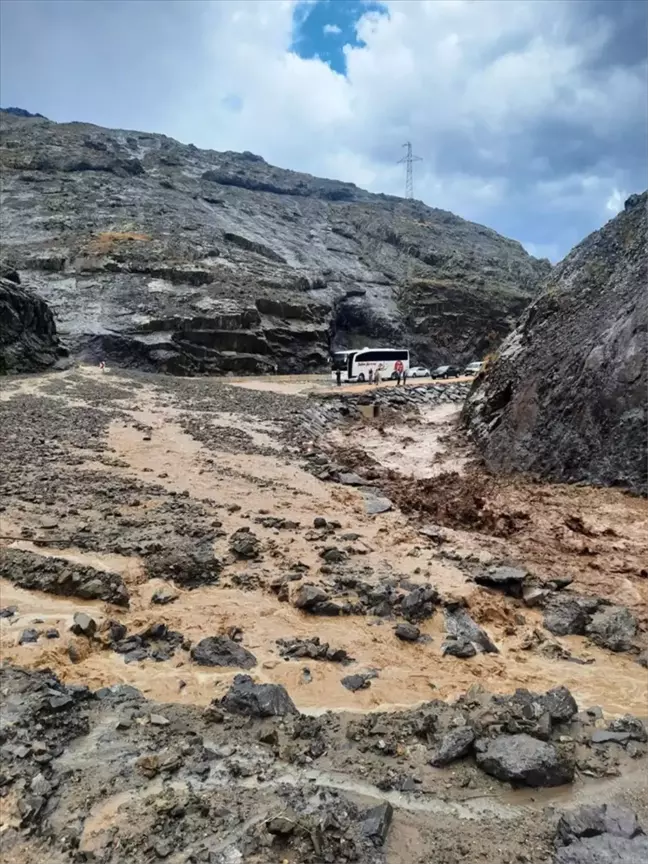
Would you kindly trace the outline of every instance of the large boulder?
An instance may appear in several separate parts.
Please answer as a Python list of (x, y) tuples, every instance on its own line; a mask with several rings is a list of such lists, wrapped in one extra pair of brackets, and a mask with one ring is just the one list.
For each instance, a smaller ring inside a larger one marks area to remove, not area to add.
[(484, 771), (500, 780), (535, 787), (550, 787), (572, 782), (575, 767), (573, 758), (550, 743), (542, 741), (527, 734), (522, 733), (511, 735), (501, 735), (491, 740), (479, 739), (475, 746), (477, 764)]
[(47, 303), (32, 291), (17, 282), (17, 274), (0, 265), (0, 326), (0, 373), (39, 372), (51, 366), (66, 353), (60, 346), (53, 314)]
[(612, 606), (603, 608), (594, 614), (585, 631), (592, 641), (601, 646), (616, 652), (628, 651), (631, 647), (637, 630), (637, 620), (626, 607), (618, 606)]
[(564, 481), (585, 481), (597, 484), (622, 486), (638, 492), (647, 493), (646, 393), (648, 385), (648, 355), (645, 348), (648, 313), (648, 283), (647, 208), (648, 192), (628, 198), (623, 212), (576, 247), (551, 273), (540, 296), (529, 308), (514, 332), (507, 338), (470, 395), (462, 416), (490, 467), (501, 471), (521, 470)]
[(249, 669), (256, 665), (256, 657), (244, 647), (225, 636), (205, 637), (191, 648), (191, 658), (197, 664), (205, 666), (217, 666), (234, 667)]
[(261, 718), (273, 716), (280, 716), (299, 713), (297, 709), (284, 687), (277, 684), (256, 684), (249, 675), (237, 675), (228, 691), (220, 702), (223, 708), (232, 713)]

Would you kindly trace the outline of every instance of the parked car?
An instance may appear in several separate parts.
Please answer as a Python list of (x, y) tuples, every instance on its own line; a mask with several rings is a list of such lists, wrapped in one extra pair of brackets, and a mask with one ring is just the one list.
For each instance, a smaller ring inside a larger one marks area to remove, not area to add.
[(451, 365), (442, 365), (433, 370), (431, 374), (432, 378), (446, 378), (457, 377), (462, 374), (462, 368)]
[(422, 377), (430, 377), (430, 371), (428, 368), (420, 366), (415, 366), (410, 368), (408, 373), (409, 377), (415, 378)]
[(467, 376), (476, 376), (481, 370), (483, 366), (483, 362), (472, 362), (465, 367), (463, 374)]

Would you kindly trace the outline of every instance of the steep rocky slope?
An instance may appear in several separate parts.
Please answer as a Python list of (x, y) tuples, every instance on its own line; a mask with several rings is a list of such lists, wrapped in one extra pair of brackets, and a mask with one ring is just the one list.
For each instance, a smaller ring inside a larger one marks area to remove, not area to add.
[(647, 193), (630, 196), (623, 212), (576, 247), (552, 273), (541, 296), (531, 306), (471, 394), (463, 415), (491, 467), (535, 471), (546, 476), (568, 481), (581, 480), (646, 492), (646, 396), (648, 384), (646, 333), (648, 326)]
[[(30, 279), (54, 310), (65, 341), (75, 353), (93, 361), (102, 357), (119, 364), (177, 372), (317, 368), (325, 363), (332, 342), (338, 347), (387, 341), (408, 342), (423, 361), (472, 359), (504, 336), (531, 298), (550, 264), (531, 258), (518, 243), (448, 213), (394, 197), (370, 194), (352, 185), (274, 168), (252, 153), (203, 151), (160, 135), (111, 130), (80, 123), (63, 124), (3, 112), (1, 119), (0, 162), (3, 172), (1, 222), (3, 256)], [(411, 289), (401, 287), (409, 276)]]
[(63, 352), (59, 344), (52, 312), (45, 302), (21, 284), (17, 273), (5, 267), (0, 269), (0, 374), (11, 372), (33, 372), (42, 370), (55, 363)]

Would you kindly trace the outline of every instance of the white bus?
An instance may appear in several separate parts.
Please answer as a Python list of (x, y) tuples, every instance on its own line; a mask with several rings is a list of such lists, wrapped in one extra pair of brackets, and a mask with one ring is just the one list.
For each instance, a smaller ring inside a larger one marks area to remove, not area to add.
[(336, 381), (338, 370), (341, 374), (341, 382), (364, 382), (369, 380), (369, 373), (371, 369), (374, 374), (378, 368), (382, 380), (397, 378), (396, 363), (400, 361), (404, 370), (409, 370), (410, 360), (409, 350), (405, 349), (375, 348), (364, 348), (359, 350), (342, 351), (333, 353), (332, 368), (332, 379)]

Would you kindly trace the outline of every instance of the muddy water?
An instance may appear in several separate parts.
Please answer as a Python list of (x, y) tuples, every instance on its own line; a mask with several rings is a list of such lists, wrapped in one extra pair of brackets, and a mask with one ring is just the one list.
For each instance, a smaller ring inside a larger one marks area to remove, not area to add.
[[(442, 438), (452, 433), (460, 410), (455, 404), (443, 404), (422, 412), (420, 422), (391, 426), (386, 430), (380, 430), (376, 424), (368, 423), (358, 432), (358, 438), (363, 450), (386, 468), (396, 471), (403, 475), (423, 479), (433, 477), (447, 471), (461, 471), (466, 460), (451, 453)], [(330, 435), (331, 442), (336, 446), (344, 447), (346, 438), (340, 430), (334, 430)]]
[[(609, 713), (646, 713), (646, 673), (629, 657), (597, 650), (576, 636), (564, 641), (576, 656), (595, 660), (587, 666), (553, 660), (519, 649), (525, 632), (538, 623), (536, 615), (525, 610), (526, 624), (515, 624), (515, 609), (505, 600), (474, 589), (461, 570), (440, 556), (397, 511), (368, 518), (361, 495), (355, 490), (320, 481), (301, 468), (298, 460), (280, 447), (273, 425), (231, 412), (194, 412), (199, 423), (243, 429), (257, 445), (278, 451), (272, 456), (207, 448), (182, 429), (180, 414), (191, 414), (191, 405), (178, 409), (164, 403), (164, 394), (152, 388), (137, 388), (137, 410), (124, 409), (131, 420), (151, 428), (150, 442), (129, 422), (114, 420), (109, 429), (107, 449), (127, 467), (109, 467), (89, 459), (87, 467), (156, 483), (170, 491), (184, 492), (204, 502), (228, 533), (249, 524), (267, 549), (262, 561), (228, 566), (221, 586), (182, 591), (173, 605), (151, 606), (151, 595), (163, 583), (143, 582), (140, 560), (73, 549), (50, 549), (20, 541), (15, 546), (121, 573), (130, 588), (132, 606), (126, 613), (100, 603), (23, 591), (8, 583), (0, 584), (1, 605), (18, 605), (19, 617), (0, 621), (0, 646), (5, 658), (23, 665), (54, 669), (65, 681), (100, 686), (117, 682), (132, 683), (153, 699), (205, 705), (224, 692), (237, 670), (217, 670), (194, 666), (187, 652), (179, 650), (171, 661), (125, 664), (121, 656), (69, 634), (73, 612), (83, 607), (100, 621), (116, 616), (134, 633), (160, 620), (195, 642), (235, 626), (243, 629), (243, 643), (259, 660), (253, 672), (258, 680), (284, 684), (301, 710), (314, 713), (330, 710), (370, 711), (411, 706), (434, 697), (450, 698), (476, 683), (503, 693), (521, 686), (539, 691), (564, 683), (584, 705), (601, 704)], [(343, 531), (361, 535), (351, 545), (353, 567), (371, 566), (375, 575), (402, 575), (419, 582), (432, 582), (441, 592), (468, 595), (475, 616), (499, 644), (502, 653), (465, 660), (441, 656), (442, 620), (440, 613), (420, 628), (431, 641), (413, 645), (396, 640), (391, 624), (362, 617), (324, 618), (305, 615), (264, 590), (244, 591), (226, 586), (230, 574), (244, 570), (259, 575), (262, 584), (299, 560), (310, 567), (308, 581), (319, 581), (321, 542), (307, 538), (307, 529), (318, 515), (340, 520)], [(425, 416), (421, 425), (397, 427), (387, 442), (372, 428), (366, 434), (366, 448), (383, 463), (405, 474), (424, 477), (452, 458), (441, 439), (455, 410), (444, 406)], [(277, 638), (316, 636), (336, 648), (344, 648), (356, 661), (349, 667), (315, 661), (284, 661), (277, 652)], [(27, 627), (58, 627), (62, 638), (18, 647), (19, 634)], [(344, 674), (371, 669), (379, 672), (368, 689), (352, 694), (339, 683)], [(253, 520), (262, 511), (300, 522), (304, 529), (289, 532), (263, 528)], [(448, 532), (474, 554), (489, 545), (482, 538)], [(29, 379), (14, 390), (38, 393), (40, 379)], [(76, 643), (82, 659), (73, 665), (66, 650), (70, 640)], [(641, 594), (631, 577), (625, 577), (627, 594)], [(227, 538), (217, 539), (215, 554), (226, 555)]]

